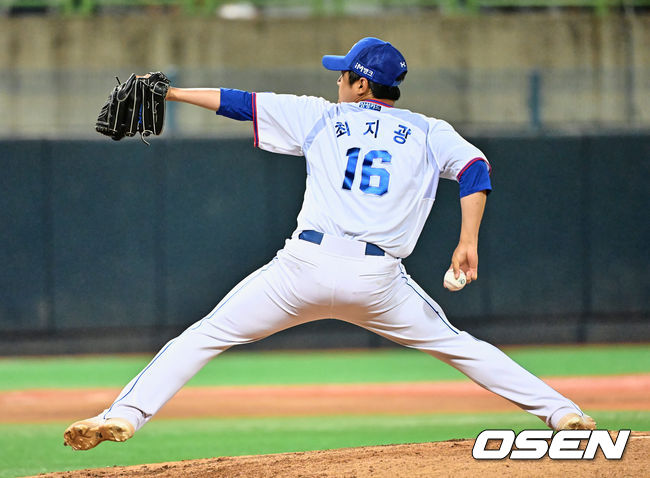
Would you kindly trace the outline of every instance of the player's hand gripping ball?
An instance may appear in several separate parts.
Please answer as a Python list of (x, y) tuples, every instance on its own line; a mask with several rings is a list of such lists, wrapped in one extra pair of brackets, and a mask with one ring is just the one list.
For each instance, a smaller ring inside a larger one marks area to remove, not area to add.
[(443, 286), (451, 291), (458, 291), (462, 289), (467, 283), (465, 274), (461, 269), (458, 279), (456, 279), (453, 269), (449, 269), (444, 275)]

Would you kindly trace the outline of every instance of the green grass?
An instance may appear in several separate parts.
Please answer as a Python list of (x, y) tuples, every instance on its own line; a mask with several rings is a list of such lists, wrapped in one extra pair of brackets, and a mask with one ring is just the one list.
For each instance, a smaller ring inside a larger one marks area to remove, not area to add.
[[(275, 453), (373, 445), (438, 441), (456, 438), (474, 438), (485, 428), (509, 428), (518, 431), (525, 428), (546, 428), (537, 418), (524, 413), (481, 413), (477, 414), (435, 414), (400, 416), (393, 415), (375, 416), (349, 416), (167, 420), (160, 419), (151, 422), (126, 444), (108, 442), (89, 452), (76, 452), (62, 446), (62, 431), (67, 424), (24, 424), (0, 425), (0, 447), (3, 465), (0, 471), (0, 478), (30, 475), (52, 471), (130, 465), (211, 457)], [(600, 428), (650, 430), (650, 412), (623, 411), (619, 412), (590, 412), (598, 419)], [(38, 447), (24, 445), (38, 443)]]
[[(463, 375), (452, 368), (420, 352), (407, 349), (383, 349), (366, 351), (306, 352), (228, 352), (209, 363), (188, 385), (193, 386), (224, 385), (276, 385), (289, 384), (409, 382), (465, 379)], [(150, 356), (108, 356), (86, 357), (69, 356), (50, 358), (0, 358), (0, 390), (13, 390), (43, 388), (122, 387), (148, 363)], [(516, 348), (505, 350), (513, 359), (538, 376), (601, 375), (650, 372), (650, 348), (646, 345), (610, 345), (606, 346)]]
[[(46, 472), (222, 456), (273, 453), (396, 443), (439, 441), (454, 438), (473, 438), (484, 428), (545, 428), (541, 421), (530, 415), (519, 413), (348, 416), (260, 418), (170, 420), (155, 419), (126, 444), (107, 443), (89, 452), (75, 452), (62, 446), (62, 431), (68, 423), (28, 424), (0, 424), (0, 478), (30, 475)], [(366, 351), (308, 352), (229, 352), (208, 364), (189, 384), (195, 386), (218, 385), (265, 385), (335, 383), (377, 383), (458, 380), (465, 378), (452, 368), (422, 353), (406, 349), (383, 349)], [(143, 368), (151, 357), (134, 356), (70, 357), (0, 359), (0, 391), (43, 388), (122, 386)], [(646, 345), (614, 345), (610, 346), (508, 348), (505, 352), (533, 373), (542, 376), (601, 375), (650, 372), (650, 348)], [(595, 411), (600, 428), (650, 430), (650, 411)]]

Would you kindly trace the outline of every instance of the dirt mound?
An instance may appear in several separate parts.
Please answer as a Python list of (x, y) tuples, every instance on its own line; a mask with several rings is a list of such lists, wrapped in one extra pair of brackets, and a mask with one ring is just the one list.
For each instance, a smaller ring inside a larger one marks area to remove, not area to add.
[(342, 477), (353, 478), (435, 477), (440, 476), (469, 477), (483, 476), (532, 477), (564, 476), (579, 477), (618, 477), (641, 476), (649, 469), (650, 443), (650, 433), (635, 432), (630, 438), (622, 460), (606, 460), (600, 451), (594, 460), (588, 461), (573, 460), (565, 461), (552, 461), (547, 458), (537, 461), (500, 460), (496, 461), (476, 461), (472, 457), (473, 440), (464, 440), (433, 443), (394, 445), (252, 456), (226, 457), (168, 463), (96, 469), (38, 475), (42, 477), (80, 478), (97, 477), (224, 477), (258, 478), (277, 477), (326, 478)]

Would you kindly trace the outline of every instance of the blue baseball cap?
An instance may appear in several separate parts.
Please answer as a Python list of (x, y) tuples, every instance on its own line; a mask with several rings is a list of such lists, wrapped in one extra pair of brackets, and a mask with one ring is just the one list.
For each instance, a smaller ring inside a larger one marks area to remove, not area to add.
[(387, 86), (398, 86), (401, 82), (396, 79), (408, 70), (406, 61), (402, 54), (393, 46), (389, 43), (373, 37), (367, 37), (362, 39), (353, 46), (345, 56), (329, 55), (322, 56), (322, 64), (326, 69), (336, 71), (352, 71), (369, 80)]

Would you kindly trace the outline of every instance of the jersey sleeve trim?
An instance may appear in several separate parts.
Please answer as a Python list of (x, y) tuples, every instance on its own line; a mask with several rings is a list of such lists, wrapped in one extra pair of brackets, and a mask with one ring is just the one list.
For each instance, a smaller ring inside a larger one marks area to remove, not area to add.
[(492, 175), (491, 174), (492, 170), (490, 163), (486, 159), (481, 157), (477, 157), (475, 158), (474, 158), (465, 165), (457, 175), (456, 180), (460, 181), (461, 177), (468, 168), (478, 161), (484, 161), (486, 164), (488, 168), (488, 174)]
[(258, 128), (257, 113), (256, 94), (254, 91), (252, 94), (252, 101), (253, 123), (254, 143), (254, 147), (259, 147), (259, 137)]
[(474, 161), (465, 171), (464, 175), (459, 179), (459, 192), (461, 198), (477, 192), (484, 191), (488, 194), (492, 191), (492, 187), (489, 175), (487, 162), (481, 161)]
[(220, 104), (219, 108), (216, 112), (216, 114), (236, 120), (241, 121), (248, 121), (252, 120), (252, 114), (251, 93), (249, 92), (235, 89), (221, 88), (220, 91)]

